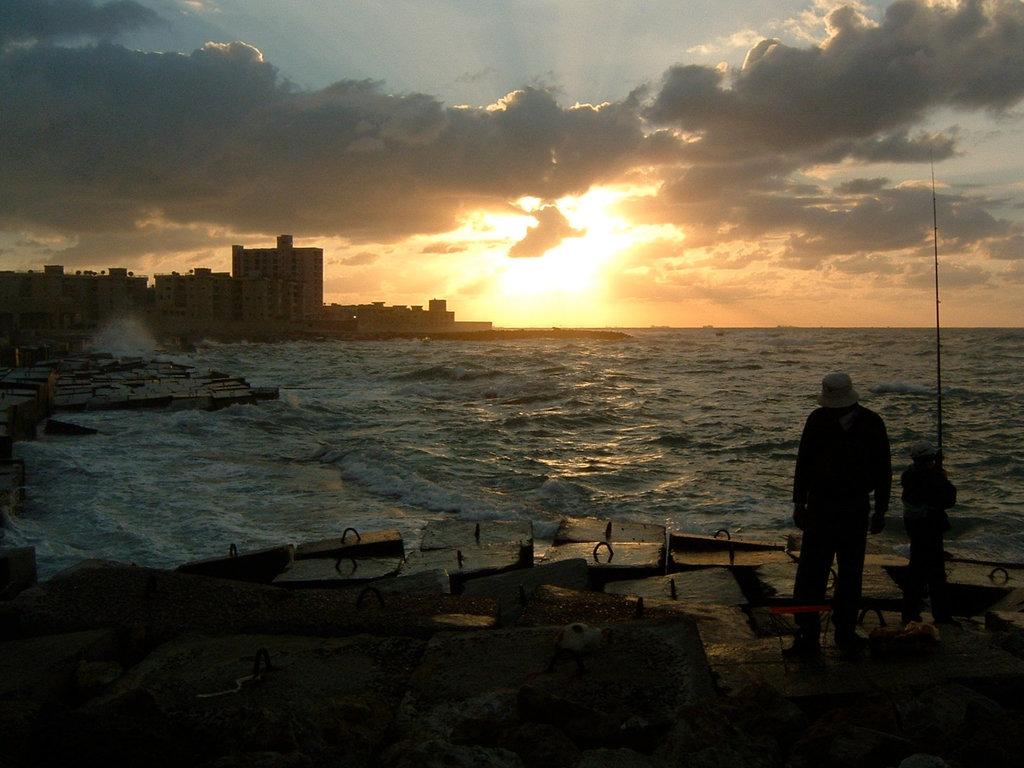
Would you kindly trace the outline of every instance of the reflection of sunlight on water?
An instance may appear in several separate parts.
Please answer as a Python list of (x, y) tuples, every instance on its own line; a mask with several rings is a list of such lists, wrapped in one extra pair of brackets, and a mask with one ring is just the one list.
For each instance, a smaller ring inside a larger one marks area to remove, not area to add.
[(110, 321), (99, 330), (90, 340), (88, 347), (90, 352), (105, 352), (117, 357), (145, 356), (152, 355), (156, 347), (156, 342), (145, 324), (136, 318), (130, 317), (122, 317)]

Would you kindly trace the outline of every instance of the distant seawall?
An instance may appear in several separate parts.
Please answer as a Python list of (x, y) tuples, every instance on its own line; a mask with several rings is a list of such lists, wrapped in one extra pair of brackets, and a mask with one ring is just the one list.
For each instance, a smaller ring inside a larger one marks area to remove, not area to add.
[(495, 329), (472, 331), (385, 331), (363, 332), (345, 332), (330, 334), (318, 334), (322, 337), (349, 340), (384, 340), (394, 338), (403, 338), (463, 341), (492, 341), (540, 338), (618, 340), (632, 338), (629, 334), (619, 331), (588, 329), (566, 329), (562, 328), (530, 329)]

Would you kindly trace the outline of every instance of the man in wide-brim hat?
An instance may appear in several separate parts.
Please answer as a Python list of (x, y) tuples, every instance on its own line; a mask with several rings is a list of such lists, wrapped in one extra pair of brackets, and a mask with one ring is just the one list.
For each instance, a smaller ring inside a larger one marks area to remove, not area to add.
[[(794, 522), (804, 532), (793, 595), (795, 604), (809, 606), (824, 604), (832, 562), (838, 567), (832, 605), (836, 647), (853, 650), (865, 642), (854, 630), (860, 603), (867, 532), (879, 533), (884, 527), (891, 495), (892, 473), (890, 446), (883, 418), (859, 403), (859, 396), (848, 373), (830, 373), (823, 378), (817, 401), (820, 406), (807, 417), (800, 440), (793, 485)], [(820, 615), (814, 612), (795, 613), (798, 630), (793, 646), (785, 652), (787, 656), (806, 656), (820, 653)], [(874, 513), (870, 512), (872, 495), (874, 499)]]

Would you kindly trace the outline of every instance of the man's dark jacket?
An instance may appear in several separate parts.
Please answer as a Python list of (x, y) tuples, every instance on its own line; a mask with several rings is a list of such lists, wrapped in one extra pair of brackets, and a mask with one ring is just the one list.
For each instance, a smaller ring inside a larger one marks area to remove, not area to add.
[(878, 414), (858, 404), (853, 408), (851, 425), (845, 430), (838, 419), (846, 410), (822, 407), (813, 411), (808, 417), (801, 437), (794, 478), (793, 499), (795, 505), (806, 504), (810, 511), (838, 503), (846, 505), (858, 499), (866, 499), (874, 491), (875, 512), (885, 514), (888, 510), (891, 496), (892, 470), (890, 447), (884, 422)]

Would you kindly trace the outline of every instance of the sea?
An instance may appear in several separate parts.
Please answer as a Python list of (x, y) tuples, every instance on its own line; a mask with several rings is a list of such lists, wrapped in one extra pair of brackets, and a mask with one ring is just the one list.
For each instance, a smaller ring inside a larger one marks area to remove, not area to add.
[(428, 339), (286, 341), (278, 343), (201, 343), (188, 353), (162, 351), (144, 339), (97, 342), (97, 348), (116, 354), (145, 355), (242, 377), (253, 386), (279, 387), (280, 399), (211, 411), (79, 411), (58, 417), (99, 431), (89, 436), (45, 435), (15, 445), (15, 456), (26, 462), (27, 486), (23, 508), (5, 530), (4, 546), (34, 546), (41, 581), (88, 558), (166, 569), (195, 560), (334, 537), (346, 531), (399, 530), (408, 550), (416, 548), (426, 525), (439, 520), (530, 520), (538, 542), (552, 535), (563, 518), (580, 516), (666, 525), (669, 531), (783, 542), (796, 531), (791, 518), (792, 474), (800, 433), (825, 373), (849, 372), (864, 404), (885, 418), (894, 458), (894, 501), (887, 527), (872, 543), (904, 555), (908, 545), (899, 514), (899, 473), (909, 462), (909, 446), (922, 439), (938, 442), (940, 423), (945, 464), (960, 493), (946, 547), (955, 556), (1000, 563), (1024, 563), (1024, 329), (959, 329), (709, 328), (623, 328), (624, 338), (537, 338), (463, 341)]

